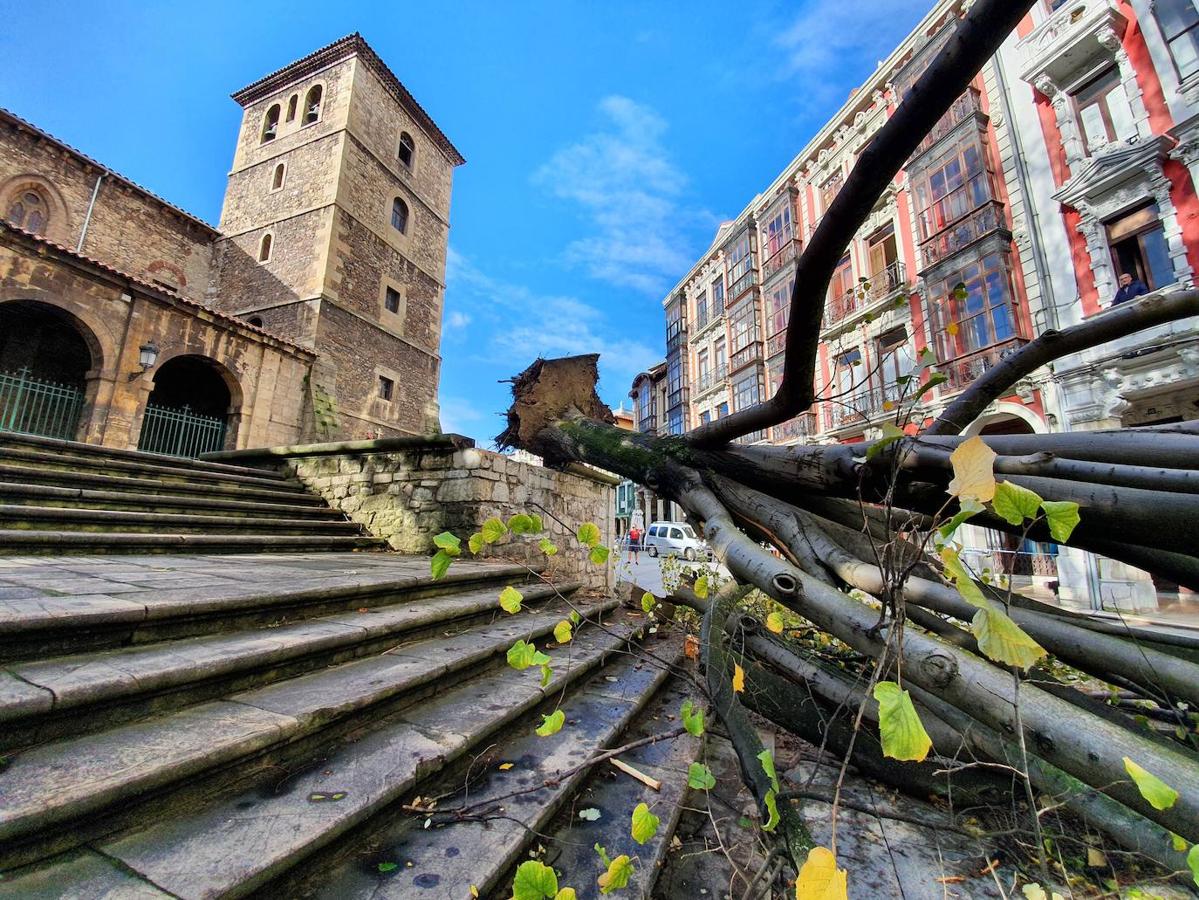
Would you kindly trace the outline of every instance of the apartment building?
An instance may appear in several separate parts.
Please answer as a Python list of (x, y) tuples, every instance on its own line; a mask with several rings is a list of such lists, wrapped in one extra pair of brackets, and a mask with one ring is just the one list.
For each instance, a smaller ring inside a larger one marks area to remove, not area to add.
[[(1199, 252), (1199, 204), (1194, 193), (1199, 155), (1199, 20), (1193, 0), (1041, 0), (914, 152), (878, 202), (838, 266), (826, 299), (812, 409), (743, 442), (857, 442), (877, 437), (883, 421), (900, 419), (913, 431), (995, 363), (1047, 328), (1065, 327), (1110, 308), (1122, 273), (1152, 289), (1191, 283)], [(862, 150), (945, 43), (966, 3), (942, 0), (778, 175), (734, 220), (721, 225), (711, 246), (665, 297), (668, 354), (677, 347), (683, 412), (669, 421), (703, 423), (771, 397), (780, 384), (795, 263)], [(1192, 320), (1161, 328), (1036, 372), (989, 408), (968, 433), (1011, 434), (1155, 424), (1195, 417), (1199, 408), (1199, 345)], [(1144, 572), (1091, 555), (968, 529), (969, 558), (1061, 602), (1085, 608), (1155, 611), (1188, 604), (1175, 585), (1154, 584)], [(912, 373), (926, 362), (946, 379), (922, 394)]]

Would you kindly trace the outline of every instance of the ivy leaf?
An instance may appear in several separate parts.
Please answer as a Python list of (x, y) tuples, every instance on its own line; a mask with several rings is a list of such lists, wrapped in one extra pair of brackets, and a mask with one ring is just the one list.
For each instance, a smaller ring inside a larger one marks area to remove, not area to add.
[(590, 561), (596, 565), (601, 565), (606, 564), (610, 553), (609, 548), (602, 545), (597, 544), (590, 549), (589, 556)]
[(460, 556), (461, 551), (461, 543), (460, 539), (450, 532), (446, 531), (434, 536), (433, 541), (435, 546), (452, 557)]
[(545, 531), (542, 517), (538, 514), (530, 514), (530, 517), (532, 525), (532, 529), (530, 533), (536, 534)]
[(1149, 772), (1127, 757), (1123, 757), (1124, 767), (1135, 783), (1143, 798), (1157, 810), (1165, 810), (1171, 808), (1175, 803), (1179, 795), (1176, 791), (1155, 775)]
[(507, 662), (509, 666), (517, 670), (522, 671), (537, 663), (536, 658), (538, 654), (534, 644), (527, 642), (522, 639), (513, 644), (507, 652)]
[(981, 502), (991, 501), (995, 493), (996, 483), (993, 472), (993, 466), (996, 454), (979, 436), (974, 436), (961, 443), (951, 454), (950, 461), (955, 475), (948, 487), (948, 493), (963, 499), (971, 499)]
[(892, 681), (880, 681), (875, 686), (873, 694), (879, 705), (879, 725), (884, 755), (898, 760), (923, 761), (931, 748), (932, 742), (915, 709), (908, 692)]
[(709, 583), (708, 576), (704, 575), (696, 579), (694, 586), (694, 593), (701, 599), (706, 599), (709, 594)]
[(1173, 849), (1178, 852), (1184, 852), (1187, 850), (1188, 844), (1186, 840), (1176, 833), (1171, 832), (1171, 844)]
[(777, 826), (780, 820), (777, 804), (776, 790), (772, 789), (765, 794), (764, 803), (768, 812), (768, 818), (766, 822), (763, 826), (763, 830), (767, 832), (772, 832)]
[(557, 894), (553, 900), (577, 900), (577, 895), (575, 889), (570, 887), (563, 887)]
[(1071, 501), (1042, 501), (1041, 507), (1045, 514), (1048, 528), (1054, 540), (1063, 543), (1068, 541), (1074, 529), (1080, 521), (1079, 505)]
[(502, 538), (507, 532), (507, 528), (499, 518), (491, 517), (485, 521), (481, 527), (481, 534), (485, 544), (491, 544), (496, 542)]
[(979, 648), (986, 656), (994, 661), (1026, 669), (1046, 655), (1046, 651), (1003, 611), (989, 603), (976, 613), (972, 620), (971, 630), (978, 642)]
[(1193, 879), (1198, 886), (1199, 884), (1199, 843), (1191, 847), (1187, 855), (1186, 860), (1192, 874)]
[(688, 774), (688, 786), (694, 789), (711, 790), (716, 784), (716, 780), (707, 766), (698, 762), (692, 762), (689, 767)]
[(577, 627), (582, 620), (582, 618), (578, 611), (572, 609), (569, 614), (568, 618), (572, 625)]
[(681, 707), (680, 713), (684, 726), (688, 733), (697, 737), (702, 735), (704, 731), (704, 714), (703, 709), (698, 707), (693, 704), (692, 700), (689, 699), (684, 701)]
[(766, 775), (770, 778), (773, 788), (776, 792), (780, 790), (780, 786), (772, 753), (769, 749), (764, 749), (757, 757)]
[(939, 528), (939, 533), (942, 539), (948, 540), (959, 526), (979, 512), (985, 509), (984, 505), (973, 499), (964, 499), (959, 502), (959, 511)]
[(556, 555), (559, 551), (558, 547), (548, 538), (541, 538), (538, 545), (541, 552), (548, 556)]
[(379, 873), (384, 874), (396, 870), (398, 867), (398, 863), (391, 861), (379, 862), (376, 869)]
[(919, 393), (923, 395), (942, 384), (948, 382), (948, 376), (943, 373), (937, 372), (931, 375), (919, 388)]
[(656, 604), (656, 600), (652, 593), (646, 592), (642, 594), (641, 603), (641, 607), (646, 614), (652, 611)]
[(772, 633), (777, 634), (781, 634), (784, 629), (784, 621), (781, 615), (776, 610), (767, 616), (765, 623), (768, 630)]
[(546, 737), (553, 735), (560, 731), (565, 721), (565, 715), (563, 710), (559, 709), (548, 715), (543, 715), (543, 723), (535, 729), (535, 733), (539, 736)]
[(656, 833), (660, 823), (660, 818), (652, 813), (646, 803), (642, 802), (637, 805), (632, 813), (631, 826), (631, 835), (638, 844), (645, 845)]
[(573, 631), (571, 623), (567, 620), (561, 620), (555, 627), (553, 631), (553, 636), (555, 641), (560, 644), (565, 644), (570, 642), (573, 637), (572, 631)]
[(612, 864), (605, 847), (601, 846), (598, 842), (593, 846), (600, 858), (602, 865), (606, 868)]
[(991, 607), (989, 603), (976, 583), (965, 569), (956, 550), (947, 546), (941, 550), (941, 558), (947, 573), (953, 581), (960, 595), (970, 604), (981, 609)]
[(431, 576), (434, 581), (439, 580), (444, 577), (450, 567), (453, 557), (444, 550), (438, 550), (436, 554), (431, 558)]
[(512, 586), (507, 586), (501, 592), (499, 596), (499, 603), (502, 609), (510, 614), (514, 614), (520, 611), (522, 607), (523, 595)]
[(744, 692), (745, 686), (745, 675), (744, 670), (741, 665), (734, 663), (734, 671), (732, 679), (732, 688), (735, 693), (740, 693)]
[(577, 530), (576, 537), (580, 543), (590, 548), (596, 546), (601, 539), (601, 533), (598, 527), (594, 523), (589, 522), (581, 524)]
[(607, 894), (627, 886), (633, 872), (633, 866), (629, 856), (623, 854), (610, 861), (606, 872), (600, 875), (597, 881), (601, 894)]
[(534, 523), (532, 518), (528, 514), (519, 513), (510, 517), (507, 523), (507, 527), (512, 534), (517, 535), (528, 534), (534, 532)]
[(536, 860), (529, 860), (518, 866), (513, 885), (513, 900), (545, 900), (545, 898), (554, 898), (558, 892), (558, 878), (553, 869)]
[(800, 870), (796, 885), (796, 900), (847, 900), (847, 870), (837, 868), (835, 856), (825, 847), (819, 846), (812, 849)]
[(468, 540), (468, 547), (471, 553), (477, 555), (485, 545), (483, 535), (479, 532), (471, 534)]
[(882, 429), (882, 437), (876, 441), (867, 449), (865, 457), (868, 461), (873, 459), (889, 446), (905, 436), (904, 431), (892, 422), (888, 421), (883, 424)]
[(540, 665), (540, 670), (541, 674), (540, 685), (543, 688), (547, 686), (552, 678), (552, 669), (548, 661)]
[(1033, 491), (1007, 481), (997, 483), (992, 503), (995, 513), (1014, 526), (1021, 526), (1025, 519), (1036, 519), (1043, 499)]

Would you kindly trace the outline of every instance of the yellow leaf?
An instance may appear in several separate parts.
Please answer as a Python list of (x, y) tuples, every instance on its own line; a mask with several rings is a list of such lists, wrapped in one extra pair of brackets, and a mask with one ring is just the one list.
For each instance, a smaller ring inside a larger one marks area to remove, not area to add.
[(1128, 757), (1123, 757), (1124, 767), (1132, 778), (1141, 794), (1148, 803), (1156, 809), (1163, 810), (1171, 808), (1177, 800), (1179, 795), (1177, 791), (1166, 783), (1162, 779), (1138, 765)]
[(569, 643), (572, 639), (572, 628), (571, 623), (567, 620), (561, 620), (555, 627), (553, 631), (554, 640), (559, 644), (564, 644)]
[(479, 898), (480, 895), (477, 886), (471, 883), (469, 890), (472, 898)]
[(564, 887), (557, 894), (553, 900), (577, 900), (577, 895), (574, 888)]
[(784, 629), (784, 622), (782, 616), (777, 612), (771, 612), (767, 617), (766, 622), (766, 626), (769, 631), (776, 634), (782, 633)]
[(543, 723), (534, 730), (538, 736), (545, 737), (551, 736), (561, 730), (565, 721), (565, 715), (563, 710), (559, 709), (548, 715), (543, 715)]
[(506, 586), (499, 596), (499, 604), (507, 613), (514, 614), (520, 611), (523, 598), (522, 594), (512, 586)]
[(989, 502), (994, 496), (996, 488), (993, 466), (996, 453), (979, 437), (975, 435), (962, 443), (952, 452), (950, 459), (954, 475), (947, 492), (962, 499), (972, 499), (981, 502)]
[(989, 603), (974, 615), (971, 625), (971, 631), (977, 639), (980, 651), (992, 660), (1023, 669), (1028, 668), (1046, 655), (1046, 651), (1014, 621), (999, 608)]
[(796, 900), (848, 900), (847, 887), (847, 870), (837, 868), (835, 857), (831, 851), (823, 847), (815, 847), (810, 852), (800, 871), (796, 884)]
[(946, 330), (949, 335), (954, 336), (959, 333), (959, 325), (955, 322), (951, 321), (946, 325)]
[(732, 682), (733, 689), (735, 693), (743, 693), (745, 685), (745, 674), (743, 669), (739, 664), (735, 664), (735, 667)]
[(923, 761), (932, 747), (932, 742), (923, 725), (907, 691), (901, 689), (897, 683), (890, 681), (881, 681), (876, 684), (873, 694), (879, 705), (879, 725), (884, 755), (898, 760)]
[(502, 771), (507, 771), (513, 768), (515, 764), (510, 762), (499, 764), (498, 769)]
[(601, 894), (607, 894), (627, 886), (633, 871), (633, 866), (630, 857), (622, 854), (611, 861), (606, 872), (600, 875), (597, 881)]

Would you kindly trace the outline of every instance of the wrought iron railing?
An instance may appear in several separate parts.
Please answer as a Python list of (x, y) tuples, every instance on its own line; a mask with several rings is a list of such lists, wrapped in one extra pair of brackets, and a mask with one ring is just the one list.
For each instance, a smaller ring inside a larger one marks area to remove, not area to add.
[(79, 387), (33, 378), (29, 368), (23, 368), (15, 372), (0, 373), (0, 431), (18, 432), (69, 440), (75, 439), (84, 403), (84, 396)]
[(818, 431), (817, 417), (814, 412), (805, 412), (772, 428), (772, 439), (777, 443), (805, 440), (815, 435)]
[(990, 200), (936, 234), (921, 244), (921, 251), (926, 269), (927, 268), (956, 253), (990, 233), (1006, 228), (1006, 221), (1003, 211), (1003, 205), (997, 201)]
[(732, 283), (729, 289), (726, 301), (726, 307), (731, 306), (748, 290), (756, 284), (756, 271), (752, 266), (744, 273), (738, 277), (736, 281)]
[(853, 315), (862, 312), (874, 304), (894, 295), (906, 286), (906, 269), (902, 260), (896, 260), (866, 280), (829, 301), (826, 305), (823, 320), (823, 327), (827, 328)]
[(763, 345), (761, 341), (753, 340), (745, 346), (732, 353), (730, 359), (730, 369), (735, 371), (763, 359)]
[(1022, 338), (1012, 338), (1005, 341), (962, 356), (938, 367), (947, 375), (947, 390), (954, 391), (963, 389), (1000, 361), (1016, 351), (1028, 341)]
[(966, 548), (961, 553), (962, 560), (975, 572), (981, 573), (989, 569), (994, 574), (1013, 576), (1037, 576), (1053, 578), (1058, 576), (1057, 556), (1055, 554), (997, 549)]
[(794, 238), (787, 241), (770, 257), (762, 264), (762, 277), (764, 281), (770, 277), (789, 262), (795, 259), (801, 242)]
[(980, 92), (975, 87), (969, 87), (965, 93), (960, 96), (921, 142), (909, 160), (914, 159), (927, 151), (961, 123), (964, 119), (982, 111)]
[(180, 409), (147, 404), (138, 443), (138, 449), (143, 451), (181, 457), (197, 457), (204, 453), (213, 452), (224, 449), (227, 425), (224, 418), (197, 414), (186, 405)]
[(726, 363), (722, 363), (714, 369), (710, 369), (700, 373), (696, 382), (696, 387), (697, 393), (706, 391), (712, 387), (725, 382), (728, 375), (728, 367)]
[(639, 419), (637, 427), (638, 432), (649, 434), (656, 434), (658, 430), (658, 420), (656, 415), (649, 415)]
[(735, 439), (733, 443), (742, 444), (750, 444), (767, 441), (767, 430), (761, 429)]

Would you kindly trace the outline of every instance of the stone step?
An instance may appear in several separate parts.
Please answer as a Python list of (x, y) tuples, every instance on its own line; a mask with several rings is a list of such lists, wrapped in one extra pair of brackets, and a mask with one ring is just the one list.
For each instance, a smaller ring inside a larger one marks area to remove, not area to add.
[(295, 480), (281, 477), (278, 473), (247, 469), (238, 472), (216, 471), (162, 464), (162, 457), (146, 455), (149, 458), (124, 458), (65, 450), (45, 450), (38, 448), (2, 447), (0, 454), (6, 463), (52, 472), (63, 470), (120, 476), (151, 478), (167, 483), (182, 481), (200, 484), (220, 484), (264, 487), (271, 490), (285, 490), (300, 487)]
[(11, 432), (0, 432), (0, 456), (5, 455), (9, 449), (36, 449), (51, 453), (68, 453), (117, 460), (131, 460), (188, 471), (248, 476), (286, 480), (287, 476), (270, 469), (262, 469), (239, 465), (125, 449), (112, 448), (94, 444), (50, 438), (41, 436)]
[(193, 551), (206, 553), (291, 552), (347, 550), (380, 550), (388, 547), (385, 539), (360, 535), (329, 536), (318, 533), (309, 535), (280, 535), (257, 533), (219, 535), (215, 534), (62, 531), (12, 529), (0, 531), (0, 556), (17, 554), (112, 553), (172, 553)]
[(282, 515), (288, 518), (323, 519), (344, 519), (344, 513), (317, 503), (311, 495), (298, 495), (286, 502), (275, 503), (240, 500), (235, 497), (212, 497), (195, 494), (176, 494), (165, 490), (155, 493), (113, 490), (96, 490), (48, 485), (0, 482), (0, 501), (12, 505), (25, 505), (77, 509), (99, 509), (119, 511), (152, 511), (174, 514), (209, 513), (231, 516), (252, 517)]
[[(556, 662), (551, 682), (542, 689), (535, 669), (521, 672), (505, 667), (477, 675), (428, 701), (328, 748), (281, 784), (279, 775), (247, 785), (162, 819), (159, 823), (94, 843), (95, 855), (72, 854), (11, 875), (6, 883), (26, 897), (45, 885), (74, 886), (80, 877), (88, 879), (95, 897), (107, 890), (163, 890), (176, 897), (301, 897), (299, 889), (281, 885), (312, 873), (312, 862), (319, 868), (325, 850), (353, 846), (357, 834), (391, 812), (425, 781), (452, 763), (516, 733), (526, 736), (541, 716), (531, 711), (553, 701), (617, 654), (641, 625), (618, 617), (606, 630), (584, 626), (566, 657)], [(575, 737), (576, 728), (568, 726), (558, 735), (543, 739), (543, 748), (561, 746)], [(601, 672), (627, 673), (632, 664), (620, 655)], [(603, 714), (627, 715), (632, 704), (604, 704)], [(461, 855), (481, 866), (484, 858), (468, 846)], [(430, 897), (452, 896), (435, 890)], [(593, 704), (596, 695), (583, 694)]]
[(105, 490), (139, 491), (149, 493), (168, 493), (280, 503), (325, 505), (320, 497), (308, 493), (299, 484), (282, 482), (272, 489), (260, 486), (220, 482), (203, 482), (108, 475), (76, 470), (43, 468), (0, 462), (0, 483), (51, 485), (70, 488)]
[(282, 515), (270, 516), (229, 516), (212, 512), (207, 514), (151, 512), (0, 504), (0, 530), (37, 530), (145, 533), (206, 534), (228, 532), (287, 535), (362, 535), (361, 525), (345, 519), (293, 519)]
[[(548, 739), (534, 734), (540, 717), (524, 718), (502, 738), (492, 739), (496, 749), (484, 760), (466, 760), (416, 788), (422, 796), (440, 797), (440, 806), (454, 808), (467, 801), (482, 821), (457, 821), (450, 815), (400, 814), (387, 824), (369, 824), (341, 841), (341, 861), (331, 866), (326, 859), (315, 859), (283, 885), (272, 885), (274, 895), (332, 900), (471, 897), (473, 888), (483, 897), (510, 897), (515, 867), (540, 843), (550, 847), (552, 852), (566, 849), (540, 838), (557, 817), (576, 821), (579, 809), (594, 807), (602, 811), (595, 833), (607, 841), (613, 857), (621, 853), (642, 857), (650, 847), (638, 847), (629, 836), (631, 812), (645, 794), (658, 810), (663, 822), (652, 848), (665, 846), (686, 786), (686, 763), (680, 772), (657, 769), (646, 773), (664, 779), (664, 796), (660, 797), (632, 777), (617, 774), (622, 789), (612, 792), (611, 805), (600, 807), (578, 791), (597, 775), (615, 771), (606, 763), (594, 774), (587, 770), (569, 771), (598, 751), (619, 746), (631, 739), (630, 725), (638, 735), (664, 730), (674, 723), (651, 718), (679, 709), (674, 689), (665, 705), (658, 695), (671, 676), (668, 668), (646, 664), (634, 656), (627, 656), (601, 670), (561, 703), (568, 725)], [(581, 897), (587, 895), (602, 870), (588, 830), (588, 842), (565, 865), (551, 854), (544, 861), (559, 871), (559, 887), (573, 886)], [(698, 741), (688, 736), (660, 744), (656, 759), (666, 764), (694, 759)], [(439, 710), (422, 711), (432, 729), (454, 727), (440, 722)], [(667, 661), (676, 662), (682, 653), (677, 642)]]
[[(0, 750), (29, 745), (123, 723), (136, 718), (289, 678), (317, 668), (344, 662), (500, 615), (497, 584), (485, 588), (318, 617), (287, 625), (154, 643), (136, 647), (8, 664), (0, 681)], [(579, 583), (567, 583), (555, 586), (537, 584), (521, 587), (526, 604), (535, 605), (554, 596), (556, 591), (569, 596)]]
[[(233, 694), (172, 713), (95, 734), (46, 743), (16, 755), (0, 774), (0, 869), (8, 869), (99, 838), (133, 822), (142, 823), (175, 810), (185, 811), (243, 777), (276, 769), (290, 760), (310, 759), (314, 748), (349, 733), (354, 725), (368, 725), (413, 706), (420, 701), (446, 692), (447, 686), (493, 664), (500, 664), (514, 640), (544, 637), (568, 611), (562, 604), (447, 637), (415, 642), (394, 653), (351, 662), (275, 684)], [(404, 766), (418, 750), (414, 747), (403, 753), (394, 747), (388, 757), (392, 766)], [(618, 605), (611, 598), (586, 607), (589, 618)], [(262, 857), (262, 848), (236, 843), (254, 859)], [(163, 842), (151, 838), (147, 850), (152, 857)], [(458, 723), (466, 725), (469, 706), (459, 711)], [(434, 760), (442, 753), (434, 744)]]
[(0, 599), (0, 661), (37, 659), (239, 629), (281, 625), (320, 616), (484, 588), (497, 590), (525, 579), (529, 571), (520, 565), (460, 559), (440, 581), (432, 581), (428, 557), (406, 557), (393, 554), (317, 554), (306, 566), (304, 556), (258, 557), (239, 576), (258, 580), (231, 581), (217, 577), (238, 562), (237, 558), (147, 557), (80, 557), (70, 559), (70, 577), (48, 578), (40, 557), (4, 558)]

